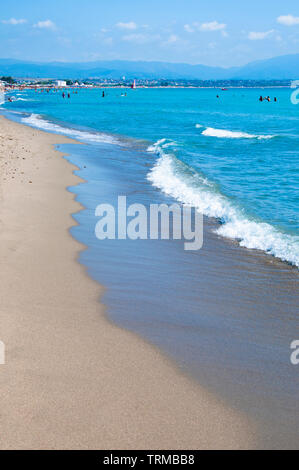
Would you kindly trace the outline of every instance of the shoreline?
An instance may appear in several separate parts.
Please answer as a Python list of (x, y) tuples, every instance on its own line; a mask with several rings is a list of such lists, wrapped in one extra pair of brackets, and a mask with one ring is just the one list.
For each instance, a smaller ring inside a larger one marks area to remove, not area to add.
[[(223, 91), (238, 89), (292, 89), (291, 85), (285, 85), (243, 86), (231, 86), (227, 85), (224, 87), (228, 90), (222, 90), (223, 85), (213, 86), (179, 86), (181, 85), (173, 86), (152, 86), (138, 85), (133, 89), (215, 89)], [(104, 84), (98, 84), (100, 85), (76, 87), (71, 85), (63, 87), (56, 87), (44, 85), (38, 85), (26, 86), (18, 87), (6, 90), (6, 92), (22, 91), (29, 90), (42, 90), (47, 89), (61, 91), (68, 89), (72, 90), (97, 89), (122, 89), (127, 90), (132, 88), (128, 85), (123, 85), (111, 86)]]
[(52, 146), (61, 143), (79, 143), (66, 137), (47, 133), (10, 121), (0, 116), (1, 207), (0, 212), (1, 235), (0, 256), (4, 267), (0, 275), (2, 304), (1, 313), (1, 340), (6, 344), (6, 364), (0, 367), (1, 403), (0, 445), (1, 449), (178, 449), (246, 449), (255, 447), (255, 428), (246, 416), (230, 408), (177, 370), (161, 352), (133, 334), (113, 324), (106, 318), (104, 306), (98, 302), (103, 287), (88, 277), (85, 270), (76, 260), (83, 246), (73, 239), (67, 230), (76, 224), (71, 215), (81, 209), (80, 205), (66, 188), (83, 181), (72, 173), (73, 166)]

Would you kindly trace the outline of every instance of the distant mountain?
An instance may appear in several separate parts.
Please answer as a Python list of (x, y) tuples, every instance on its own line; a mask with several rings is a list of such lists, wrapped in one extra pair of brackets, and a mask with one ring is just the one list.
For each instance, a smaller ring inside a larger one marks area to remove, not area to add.
[(62, 63), (58, 62), (46, 63), (42, 63), (19, 61), (11, 59), (0, 59), (0, 76), (5, 75), (9, 75), (19, 78), (58, 78), (63, 79), (110, 78), (118, 79), (124, 76), (128, 79), (138, 78), (143, 79), (186, 79), (213, 80), (232, 79), (259, 80), (292, 79), (299, 79), (299, 54), (276, 57), (271, 59), (256, 61), (242, 67), (225, 68), (217, 67), (211, 67), (203, 65), (193, 65), (181, 63), (152, 62), (140, 61), (103, 61), (79, 63)]
[(291, 55), (286, 55), (273, 58), (265, 60), (261, 60), (250, 63), (234, 71), (232, 78), (243, 79), (251, 80), (249, 79), (257, 80), (264, 79), (262, 80), (287, 79), (298, 79), (299, 75), (299, 54), (295, 54)]
[(173, 63), (136, 61), (103, 61), (84, 63), (38, 63), (18, 61), (14, 61), (10, 59), (0, 59), (0, 75), (10, 75), (20, 78), (67, 78), (71, 79), (96, 78), (112, 78), (117, 79), (123, 76), (129, 79), (137, 78), (146, 79), (164, 78), (167, 79), (213, 79), (222, 78), (225, 73), (225, 69), (214, 67), (209, 67), (202, 65), (177, 64)]

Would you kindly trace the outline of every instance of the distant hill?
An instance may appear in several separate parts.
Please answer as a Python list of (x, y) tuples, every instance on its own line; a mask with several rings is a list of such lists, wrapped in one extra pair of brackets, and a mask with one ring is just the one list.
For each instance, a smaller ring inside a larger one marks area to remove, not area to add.
[(299, 54), (294, 54), (292, 55), (286, 55), (273, 58), (265, 60), (256, 61), (235, 70), (231, 78), (253, 80), (257, 80), (264, 79), (262, 80), (285, 79), (298, 79), (299, 75)]
[(112, 78), (117, 79), (123, 76), (129, 79), (137, 78), (146, 79), (164, 78), (167, 79), (215, 79), (222, 78), (225, 74), (225, 70), (219, 67), (209, 67), (202, 65), (179, 64), (159, 62), (131, 61), (103, 61), (84, 63), (34, 63), (18, 61), (14, 61), (10, 59), (0, 59), (0, 75), (11, 75), (15, 77), (32, 78), (67, 78), (71, 79), (96, 78)]
[(270, 59), (253, 62), (241, 67), (226, 68), (178, 63), (135, 61), (103, 61), (79, 63), (62, 63), (58, 62), (46, 63), (42, 63), (19, 61), (11, 59), (0, 59), (0, 76), (5, 75), (9, 75), (19, 78), (59, 78), (63, 79), (110, 78), (117, 79), (124, 76), (128, 79), (138, 78), (143, 79), (187, 79), (210, 80), (235, 79), (254, 80), (299, 79), (299, 54), (281, 56)]

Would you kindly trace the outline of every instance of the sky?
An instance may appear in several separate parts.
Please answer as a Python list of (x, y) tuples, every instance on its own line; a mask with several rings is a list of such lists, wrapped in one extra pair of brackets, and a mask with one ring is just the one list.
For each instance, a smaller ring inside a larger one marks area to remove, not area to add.
[(82, 62), (104, 60), (137, 60), (175, 62), (227, 67), (240, 66), (252, 61), (287, 54), (299, 53), (299, 0), (251, 0), (247, 2), (234, 0), (134, 0), (15, 0), (3, 3), (0, 10), (0, 58), (10, 58), (22, 60), (45, 62), (53, 61)]

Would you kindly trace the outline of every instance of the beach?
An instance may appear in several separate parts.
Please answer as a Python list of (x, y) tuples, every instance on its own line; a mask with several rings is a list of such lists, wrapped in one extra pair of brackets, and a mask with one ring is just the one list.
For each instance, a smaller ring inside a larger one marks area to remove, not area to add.
[(182, 372), (156, 348), (129, 332), (113, 324), (106, 318), (104, 306), (99, 301), (105, 289), (88, 277), (84, 269), (77, 261), (78, 254), (85, 248), (72, 238), (68, 231), (75, 223), (71, 215), (81, 210), (80, 205), (66, 188), (83, 182), (72, 173), (75, 168), (64, 159), (62, 153), (54, 150), (54, 145), (72, 143), (70, 139), (23, 126), (0, 117), (0, 179), (1, 183), (0, 232), (1, 339), (6, 345), (6, 364), (0, 366), (1, 405), (0, 449), (228, 449), (255, 448), (255, 426), (245, 414), (232, 408), (211, 394)]

